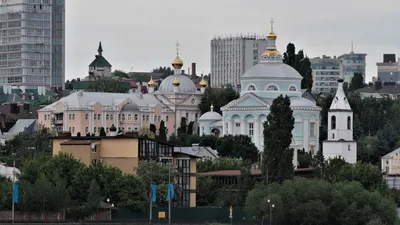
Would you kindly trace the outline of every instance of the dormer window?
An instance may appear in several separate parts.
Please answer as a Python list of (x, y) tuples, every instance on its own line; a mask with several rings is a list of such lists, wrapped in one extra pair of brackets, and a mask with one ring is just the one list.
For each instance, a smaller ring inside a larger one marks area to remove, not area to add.
[(278, 91), (278, 87), (274, 85), (269, 85), (267, 88), (268, 91)]
[(250, 85), (247, 89), (247, 91), (255, 91), (256, 89), (254, 85)]

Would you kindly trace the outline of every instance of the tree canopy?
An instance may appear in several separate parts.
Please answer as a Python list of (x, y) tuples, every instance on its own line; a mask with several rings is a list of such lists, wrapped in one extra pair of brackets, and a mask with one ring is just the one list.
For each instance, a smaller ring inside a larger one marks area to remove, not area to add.
[(262, 160), (262, 168), (263, 176), (272, 181), (280, 181), (293, 178), (294, 175), (293, 170), (293, 151), (290, 147), (292, 140), (292, 131), (294, 127), (294, 121), (293, 112), (290, 106), (290, 98), (287, 96), (283, 97), (281, 94), (278, 98), (274, 99), (265, 123), (264, 124), (264, 150)]
[(217, 112), (222, 115), (221, 109), (220, 108), (226, 105), (230, 102), (238, 98), (239, 98), (239, 94), (234, 90), (232, 86), (228, 85), (227, 87), (223, 88), (213, 88), (207, 87), (201, 99), (201, 103), (199, 105), (199, 109), (200, 107), (201, 114), (203, 114), (210, 111), (210, 106), (213, 105), (214, 107), (214, 111)]
[(293, 43), (289, 43), (287, 46), (286, 51), (283, 55), (283, 62), (289, 65), (298, 71), (303, 78), (301, 82), (301, 88), (304, 89), (308, 89), (310, 92), (313, 84), (313, 82), (311, 64), (311, 63), (308, 57), (303, 55), (304, 54), (303, 50), (299, 50), (297, 54), (296, 53), (295, 45)]
[(248, 160), (252, 162), (257, 162), (258, 160), (259, 151), (252, 141), (250, 137), (246, 135), (226, 135), (219, 138), (216, 143), (216, 148), (220, 157), (227, 157), (240, 158), (244, 160)]

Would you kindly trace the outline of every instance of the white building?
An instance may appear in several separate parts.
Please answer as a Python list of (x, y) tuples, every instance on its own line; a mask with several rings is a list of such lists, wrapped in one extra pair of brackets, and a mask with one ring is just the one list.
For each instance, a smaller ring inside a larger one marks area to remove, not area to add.
[(236, 87), (240, 82), (240, 76), (246, 71), (259, 62), (260, 57), (266, 48), (267, 46), (267, 40), (263, 37), (252, 36), (246, 37), (238, 36), (240, 37), (215, 38), (211, 40), (211, 87), (221, 87), (230, 84)]
[(353, 139), (353, 112), (348, 101), (343, 89), (343, 83), (344, 81), (341, 77), (338, 81), (338, 88), (335, 96), (333, 100), (330, 108), (328, 112), (328, 139), (323, 142), (323, 154), (325, 159), (340, 157), (344, 159), (347, 163), (353, 163), (353, 164), (357, 162), (357, 143)]
[(0, 44), (0, 84), (8, 84), (31, 87), (43, 86), (50, 87), (64, 87), (65, 79), (65, 0), (28, 1), (26, 0), (1, 0), (0, 5), (1, 41)]
[(222, 116), (218, 113), (212, 110), (214, 109), (213, 105), (211, 105), (210, 110), (209, 112), (203, 114), (199, 119), (200, 136), (213, 134), (217, 136), (219, 136), (220, 133), (222, 129)]
[(335, 93), (337, 88), (337, 81), (340, 76), (340, 60), (335, 56), (331, 57), (324, 55), (321, 57), (317, 57), (310, 59), (312, 71), (313, 80), (313, 84), (312, 91), (319, 93), (321, 92), (329, 94), (331, 93)]
[(5, 177), (14, 181), (17, 181), (17, 174), (20, 174), (20, 170), (17, 168), (13, 168), (15, 167), (10, 166), (5, 163), (0, 162), (0, 176), (1, 176)]
[(102, 45), (100, 41), (99, 43), (98, 50), (97, 49), (98, 53), (99, 54), (95, 55), (95, 58), (89, 66), (89, 79), (95, 79), (98, 77), (110, 77), (112, 74), (112, 66), (105, 58), (102, 53), (103, 51)]

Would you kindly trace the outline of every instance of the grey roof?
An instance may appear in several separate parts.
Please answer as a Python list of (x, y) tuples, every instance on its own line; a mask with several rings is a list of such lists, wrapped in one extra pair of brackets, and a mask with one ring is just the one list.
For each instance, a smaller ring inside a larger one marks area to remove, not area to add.
[(275, 78), (279, 79), (286, 78), (299, 80), (303, 78), (302, 77), (295, 69), (288, 65), (282, 62), (271, 62), (265, 61), (267, 62), (261, 62), (255, 65), (248, 70), (241, 76), (241, 80), (245, 79), (246, 78)]
[(104, 106), (116, 106), (128, 99), (130, 103), (134, 103), (139, 106), (153, 106), (157, 104), (163, 104), (157, 100), (155, 96), (151, 94), (133, 93), (115, 93), (93, 92), (88, 92), (78, 91), (73, 93), (68, 96), (61, 98), (60, 100), (49, 105), (38, 111), (49, 111), (54, 110), (56, 105), (60, 102), (62, 102), (69, 108), (77, 108), (75, 109), (84, 108), (88, 108), (93, 105), (97, 103), (97, 102)]
[(205, 113), (199, 118), (199, 122), (200, 121), (212, 120), (210, 121), (218, 120), (222, 120), (222, 116), (218, 113), (214, 111), (210, 111)]
[(211, 149), (211, 147), (199, 146), (194, 146), (190, 147), (174, 147), (174, 152), (181, 152), (188, 155), (197, 156), (197, 154), (201, 151), (205, 149), (215, 156), (218, 157), (218, 152), (215, 150)]
[(378, 89), (375, 88), (375, 86), (369, 86), (359, 89), (358, 89), (353, 92), (358, 93), (371, 93), (388, 94), (400, 94), (400, 86), (398, 85), (382, 85), (382, 88)]
[[(197, 89), (194, 83), (191, 79), (184, 75), (178, 75), (178, 80), (179, 78), (180, 83), (178, 91), (180, 93), (184, 93), (189, 94), (198, 92), (197, 91)], [(162, 81), (158, 89), (157, 93), (174, 93), (174, 89), (173, 80), (174, 80), (176, 75), (170, 75)]]
[(127, 104), (126, 104), (122, 107), (122, 111), (139, 111), (139, 107), (136, 103), (132, 102)]
[(36, 129), (36, 119), (18, 119), (16, 123), (8, 132), (8, 133), (17, 134), (25, 131), (30, 132), (34, 132)]

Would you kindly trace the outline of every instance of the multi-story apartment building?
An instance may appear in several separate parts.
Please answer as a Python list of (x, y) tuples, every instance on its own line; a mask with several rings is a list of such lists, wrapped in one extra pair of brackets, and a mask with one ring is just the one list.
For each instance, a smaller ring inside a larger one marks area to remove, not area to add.
[(39, 86), (56, 87), (60, 88), (64, 86), (65, 76), (65, 0), (1, 0), (0, 5), (0, 84), (11, 84), (20, 86), (35, 87)]
[(383, 82), (399, 82), (400, 80), (400, 63), (397, 61), (396, 63), (396, 55), (394, 54), (384, 54), (383, 57), (383, 62), (380, 62), (376, 63), (377, 67), (377, 73), (379, 80)]
[(235, 87), (240, 84), (240, 76), (246, 71), (258, 63), (261, 55), (267, 47), (267, 41), (265, 37), (252, 36), (246, 37), (238, 36), (240, 37), (215, 38), (211, 40), (211, 87), (221, 87), (229, 84)]
[(79, 137), (62, 134), (53, 138), (53, 155), (63, 152), (71, 155), (83, 163), (87, 165), (94, 163), (101, 163), (121, 169), (124, 173), (135, 174), (141, 160), (158, 160), (162, 163), (170, 164), (173, 177), (171, 177), (171, 183), (173, 183), (177, 191), (182, 192), (172, 200), (182, 207), (196, 207), (196, 160), (198, 157), (193, 154), (186, 153), (179, 151), (174, 151), (174, 146), (172, 145), (151, 140), (139, 138), (135, 135), (116, 135), (116, 127), (113, 127), (109, 135), (105, 136), (87, 137)]
[(325, 55), (321, 56), (323, 57), (318, 57), (310, 59), (311, 63), (312, 72), (313, 78), (313, 83), (312, 92), (321, 92), (329, 94), (333, 94), (336, 93), (337, 87), (337, 81), (340, 76), (340, 60), (334, 56), (333, 58)]
[(365, 84), (366, 62), (366, 54), (362, 53), (355, 53), (352, 51), (349, 53), (344, 54), (340, 56), (339, 55), (340, 65), (340, 74), (342, 75), (345, 82), (350, 83), (355, 73), (357, 72), (362, 74), (364, 78), (364, 82)]

